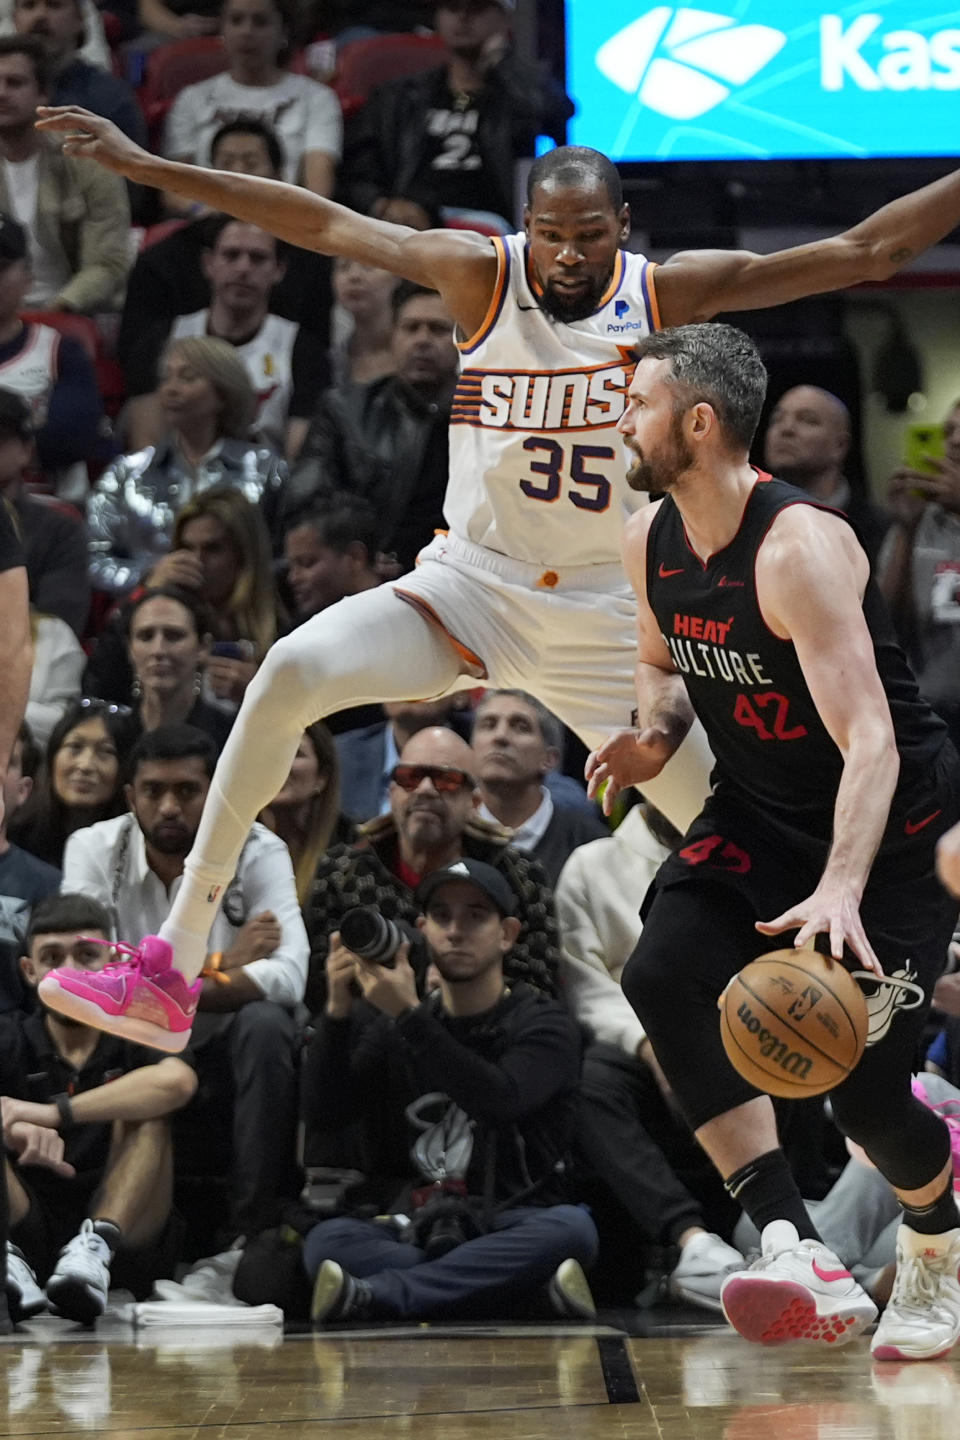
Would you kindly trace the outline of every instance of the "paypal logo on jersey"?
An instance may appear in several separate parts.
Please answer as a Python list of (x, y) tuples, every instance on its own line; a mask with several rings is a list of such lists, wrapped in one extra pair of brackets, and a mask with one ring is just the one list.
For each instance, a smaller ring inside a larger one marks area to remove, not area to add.
[(729, 16), (697, 9), (657, 6), (610, 38), (597, 50), (596, 63), (601, 72), (622, 90), (636, 94), (644, 105), (670, 118), (686, 120), (701, 116), (728, 98), (732, 84), (742, 85), (764, 67), (785, 44), (787, 37), (782, 31), (763, 25), (739, 25)]
[(647, 0), (567, 0), (568, 88), (578, 107), (569, 132), (570, 143), (594, 146), (618, 160), (747, 159), (844, 157), (954, 154), (956, 148), (954, 92), (960, 90), (960, 0), (944, 6), (941, 0), (863, 0), (851, 6), (820, 0), (714, 0), (715, 6), (657, 4)]

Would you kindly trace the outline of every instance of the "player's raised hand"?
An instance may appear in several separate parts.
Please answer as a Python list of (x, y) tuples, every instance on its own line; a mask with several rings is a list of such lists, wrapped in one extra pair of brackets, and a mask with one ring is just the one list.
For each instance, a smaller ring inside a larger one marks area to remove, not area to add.
[(68, 155), (93, 159), (108, 169), (125, 176), (140, 159), (149, 158), (144, 150), (129, 138), (112, 122), (79, 106), (42, 106), (37, 109), (36, 128), (44, 132), (61, 134), (65, 137), (62, 144), (63, 152)]
[(674, 752), (675, 745), (664, 731), (654, 727), (648, 727), (642, 730), (632, 729), (618, 730), (588, 755), (585, 767), (588, 798), (595, 799), (603, 785), (602, 809), (606, 815), (610, 815), (617, 795), (630, 786), (639, 785), (656, 777)]
[(773, 937), (790, 930), (797, 930), (793, 947), (800, 948), (819, 933), (829, 934), (831, 957), (840, 962), (843, 958), (845, 945), (855, 954), (866, 969), (880, 976), (885, 973), (866, 935), (860, 915), (858, 902), (850, 892), (837, 885), (821, 884), (813, 894), (769, 922), (756, 922), (755, 927), (761, 934)]

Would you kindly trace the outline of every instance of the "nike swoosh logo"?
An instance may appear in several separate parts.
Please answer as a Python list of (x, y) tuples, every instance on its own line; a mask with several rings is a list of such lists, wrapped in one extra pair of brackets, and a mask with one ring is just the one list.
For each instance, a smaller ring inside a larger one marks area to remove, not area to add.
[(658, 576), (661, 578), (667, 578), (678, 574), (683, 573), (683, 567), (676, 569), (666, 569), (663, 562), (661, 562), (658, 572)]
[(731, 581), (724, 575), (719, 581), (719, 587), (734, 588), (744, 588), (744, 582)]
[(821, 1267), (815, 1258), (812, 1262), (812, 1268), (815, 1274), (824, 1282), (829, 1282), (844, 1279), (852, 1279), (850, 1272), (844, 1268), (833, 1270), (828, 1270)]
[(904, 826), (905, 833), (909, 836), (914, 835), (931, 823), (942, 814), (942, 809), (938, 809), (924, 818), (915, 822), (907, 821)]

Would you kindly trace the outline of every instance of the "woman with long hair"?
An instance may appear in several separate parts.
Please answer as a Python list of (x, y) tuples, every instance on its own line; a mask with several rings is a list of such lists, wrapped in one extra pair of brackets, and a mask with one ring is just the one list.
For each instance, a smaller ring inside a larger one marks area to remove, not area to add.
[(235, 489), (217, 488), (200, 492), (179, 511), (174, 526), (172, 551), (159, 561), (148, 580), (148, 589), (172, 587), (194, 594), (209, 617), (212, 639), (206, 670), (206, 684), (213, 699), (235, 712), (253, 675), (286, 621), (273, 581), (273, 565), (269, 537), (260, 511)]
[(188, 724), (207, 732), (221, 748), (229, 732), (233, 717), (202, 700), (203, 672), (209, 656), (210, 628), (206, 615), (190, 594), (170, 587), (146, 591), (131, 603), (127, 615), (127, 643), (134, 676), (133, 732), (137, 734), (171, 724)]
[(340, 779), (338, 753), (332, 735), (322, 721), (308, 727), (302, 736), (288, 776), (281, 790), (259, 818), (286, 843), (293, 861), (299, 902), (303, 906), (306, 901), (320, 857), (332, 844), (352, 838), (355, 832), (352, 824), (340, 812)]
[(122, 813), (126, 807), (123, 791), (123, 766), (133, 738), (130, 709), (93, 698), (83, 698), (72, 703), (50, 734), (44, 762), (34, 790), (11, 824), (10, 838), (32, 854), (60, 869), (67, 838), (76, 830)]
[(176, 513), (194, 496), (212, 488), (235, 488), (252, 503), (260, 505), (269, 531), (274, 525), (280, 488), (286, 475), (286, 467), (273, 450), (248, 438), (257, 400), (245, 366), (234, 347), (221, 339), (196, 336), (171, 340), (161, 358), (158, 397), (165, 428), (159, 444), (118, 458), (99, 476), (87, 505), (93, 586), (118, 597), (131, 593), (170, 547)]

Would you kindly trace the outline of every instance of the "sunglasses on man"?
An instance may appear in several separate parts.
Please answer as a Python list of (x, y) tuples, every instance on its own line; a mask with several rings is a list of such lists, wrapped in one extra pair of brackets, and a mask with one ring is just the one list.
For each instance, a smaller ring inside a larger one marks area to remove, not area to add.
[(462, 769), (454, 767), (401, 763), (396, 764), (390, 775), (390, 780), (404, 790), (410, 792), (416, 791), (427, 777), (435, 789), (439, 794), (454, 794), (464, 788), (475, 789), (476, 782), (470, 774)]

